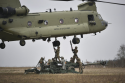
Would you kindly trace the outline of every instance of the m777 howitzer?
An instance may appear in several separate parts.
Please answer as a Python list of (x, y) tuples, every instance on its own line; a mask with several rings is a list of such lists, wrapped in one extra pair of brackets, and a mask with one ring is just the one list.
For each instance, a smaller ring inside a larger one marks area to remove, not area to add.
[[(78, 73), (82, 74), (83, 73), (83, 69), (86, 67), (84, 66), (91, 65), (106, 65), (106, 62), (105, 61), (101, 62), (94, 63), (84, 64), (82, 62), (82, 66), (83, 66), (81, 70), (82, 70), (81, 72), (79, 72), (75, 71), (75, 68), (79, 68), (79, 63), (75, 62), (77, 63), (74, 63), (66, 61), (65, 64), (65, 65), (58, 61), (53, 61), (55, 62), (51, 62), (50, 65), (46, 65), (44, 66), (44, 70), (41, 72), (46, 73), (48, 73), (46, 72), (54, 74), (57, 73)], [(62, 67), (65, 66), (64, 68)]]
[[(86, 67), (84, 66), (93, 65), (106, 65), (106, 62), (105, 61), (94, 63), (83, 64), (82, 62), (82, 66), (83, 66), (81, 69), (82, 71), (80, 72), (75, 71), (75, 68), (79, 68), (79, 63), (75, 62), (77, 63), (74, 63), (66, 61), (65, 64), (61, 64), (63, 63), (59, 61), (54, 61), (49, 64), (51, 65), (45, 65), (45, 63), (42, 71), (40, 71), (36, 69), (37, 71), (37, 73), (45, 74), (48, 73), (46, 74), (51, 73), (51, 74), (62, 73), (78, 73), (82, 74), (83, 72), (83, 69)], [(25, 72), (29, 72), (28, 71), (30, 72), (32, 70), (25, 70)], [(35, 70), (34, 71), (36, 74)]]

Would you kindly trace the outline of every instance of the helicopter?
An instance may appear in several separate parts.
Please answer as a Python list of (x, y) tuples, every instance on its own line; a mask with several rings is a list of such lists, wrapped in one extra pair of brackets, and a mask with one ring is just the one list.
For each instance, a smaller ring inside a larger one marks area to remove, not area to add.
[(70, 11), (56, 11), (56, 8), (54, 12), (53, 13), (51, 9), (50, 8), (48, 13), (48, 11), (39, 13), (29, 13), (30, 10), (24, 5), (22, 7), (19, 0), (14, 0), (8, 1), (10, 0), (3, 0), (5, 1), (0, 1), (0, 38), (2, 41), (1, 45), (0, 43), (0, 48), (3, 49), (5, 48), (5, 41), (13, 41), (20, 40), (20, 42), (19, 42), (21, 46), (25, 46), (26, 42), (24, 41), (27, 40), (32, 39), (33, 42), (38, 39), (42, 39), (44, 41), (51, 41), (51, 38), (54, 37), (55, 39), (54, 43), (53, 41), (53, 46), (58, 46), (60, 45), (60, 41), (57, 40), (57, 37), (62, 37), (66, 40), (66, 36), (70, 36), (74, 35), (74, 37), (72, 40), (73, 44), (78, 44), (80, 43), (80, 39), (75, 36), (80, 35), (81, 35), (81, 38), (83, 38), (83, 34), (87, 34), (94, 33), (96, 36), (96, 33), (105, 30), (109, 23), (102, 19), (101, 15), (97, 13), (95, 1), (98, 1), (96, 0), (87, 0), (89, 1), (78, 5), (78, 10), (72, 10), (72, 8), (70, 8)]

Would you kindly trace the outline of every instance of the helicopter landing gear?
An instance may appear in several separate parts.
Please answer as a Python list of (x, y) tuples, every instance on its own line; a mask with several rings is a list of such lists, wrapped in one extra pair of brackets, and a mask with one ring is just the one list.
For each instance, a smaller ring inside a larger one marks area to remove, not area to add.
[(0, 48), (3, 49), (5, 48), (5, 43), (0, 43)]
[(47, 38), (42, 38), (43, 41), (46, 41)]
[(0, 42), (0, 48), (3, 49), (7, 46), (5, 44), (3, 39), (1, 44)]
[(50, 42), (51, 41), (50, 36), (47, 41), (48, 42)]
[(58, 41), (55, 37), (55, 41), (53, 42), (53, 46), (56, 47), (56, 46), (60, 46), (60, 41)]
[(32, 42), (35, 42), (35, 39), (32, 39)]
[(26, 44), (25, 40), (23, 39), (21, 40), (20, 41), (20, 45), (23, 46)]
[(76, 37), (76, 34), (72, 40), (73, 44), (79, 44), (80, 43), (80, 39)]

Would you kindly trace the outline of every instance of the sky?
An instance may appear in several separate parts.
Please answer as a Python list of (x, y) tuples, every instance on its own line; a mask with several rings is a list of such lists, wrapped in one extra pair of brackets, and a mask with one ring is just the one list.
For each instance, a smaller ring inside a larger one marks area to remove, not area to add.
[[(97, 2), (96, 4), (98, 13), (101, 14), (102, 18), (109, 23), (110, 23), (106, 29), (100, 33), (97, 33), (97, 35), (95, 37), (94, 34), (84, 34), (82, 39), (78, 34), (77, 38), (78, 36), (80, 39), (80, 44), (74, 45), (73, 46), (73, 47), (77, 46), (78, 48), (78, 56), (83, 62), (90, 61), (92, 62), (98, 60), (111, 60), (115, 58), (117, 54), (120, 47), (120, 45), (125, 44), (125, 20), (124, 22), (125, 14), (125, 10), (124, 12), (125, 6), (116, 5), (105, 3), (101, 3)], [(20, 47), (19, 41), (5, 42), (6, 46), (6, 48), (4, 49), (0, 49), (0, 67), (21, 67), (32, 66), (36, 66), (38, 62), (41, 57), (45, 57), (46, 62), (47, 60), (52, 58), (55, 56), (52, 44), (52, 42), (56, 39), (52, 38), (51, 37), (51, 42), (48, 43), (48, 42), (40, 40), (36, 40), (35, 42), (32, 42), (32, 40), (26, 40), (26, 45), (22, 47), (21, 45)], [(41, 0), (20, 0), (21, 4), (21, 5), (25, 5), (30, 9), (30, 13), (37, 12), (44, 12), (48, 9), (51, 8), (53, 12), (55, 7), (57, 12), (58, 11), (69, 10), (71, 6), (73, 10), (78, 10), (77, 6), (84, 2), (78, 0), (66, 2), (67, 1), (61, 2), (63, 1), (59, 1)], [(66, 37), (65, 41), (62, 37), (57, 38), (60, 42), (61, 43), (60, 48), (60, 56), (63, 56), (66, 60), (70, 60), (70, 56), (71, 58), (73, 55), (72, 50), (71, 52), (70, 40), (72, 40), (73, 36), (69, 36), (71, 37)], [(107, 1), (113, 2), (124, 3), (125, 5), (125, 0), (104, 0)], [(2, 42), (1, 39), (0, 42)]]

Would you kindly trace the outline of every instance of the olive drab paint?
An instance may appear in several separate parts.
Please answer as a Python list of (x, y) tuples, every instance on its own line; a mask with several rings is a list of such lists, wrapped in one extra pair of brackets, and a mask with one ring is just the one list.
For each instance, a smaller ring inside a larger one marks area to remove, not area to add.
[[(77, 35), (93, 33), (99, 32), (107, 28), (107, 22), (103, 20), (96, 10), (96, 7), (95, 2), (91, 2), (81, 3), (83, 4), (78, 5), (78, 10), (66, 11), (47, 12), (37, 13), (29, 13), (30, 10), (25, 6), (23, 6), (21, 7), (19, 0), (4, 0), (0, 1), (0, 39), (2, 39), (4, 41), (12, 41), (24, 39), (24, 40), (31, 39), (39, 39), (55, 37), (61, 37), (66, 36)], [(6, 7), (12, 7), (7, 10), (12, 9), (9, 11), (13, 10), (13, 13), (10, 13), (6, 11)], [(11, 22), (9, 22), (9, 19), (14, 20)], [(12, 4), (15, 3), (17, 4)], [(91, 3), (91, 7), (90, 4), (90, 3)], [(4, 11), (5, 8), (5, 13)]]

